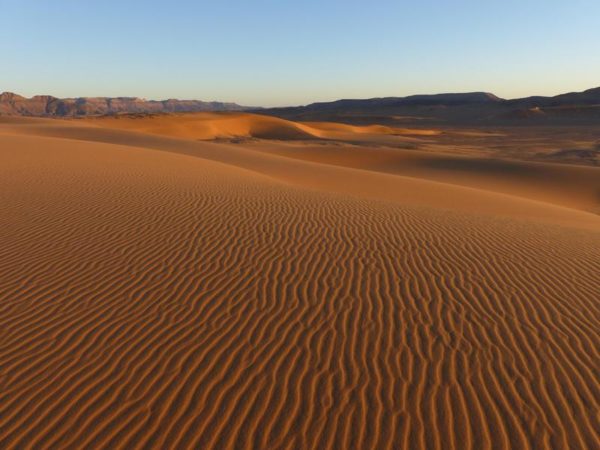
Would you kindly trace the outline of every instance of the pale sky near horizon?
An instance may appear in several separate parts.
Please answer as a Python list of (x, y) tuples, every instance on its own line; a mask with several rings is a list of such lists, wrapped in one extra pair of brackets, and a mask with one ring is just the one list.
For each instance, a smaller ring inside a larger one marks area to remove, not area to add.
[(0, 91), (11, 91), (23, 95), (48, 94), (60, 97), (87, 96), (137, 96), (150, 99), (181, 98), (228, 101), (257, 106), (293, 105), (344, 98), (360, 98), (446, 92), (488, 91), (505, 98), (535, 95), (550, 95), (600, 86), (600, 0), (374, 0), (370, 1), (342, 0), (223, 0), (219, 1), (165, 0), (105, 0), (97, 3), (78, 0), (0, 0)]

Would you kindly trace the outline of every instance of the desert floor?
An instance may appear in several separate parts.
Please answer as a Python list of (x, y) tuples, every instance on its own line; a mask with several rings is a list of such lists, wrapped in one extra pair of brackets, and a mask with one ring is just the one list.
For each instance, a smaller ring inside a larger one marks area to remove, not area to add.
[(290, 122), (280, 119), (237, 113), (122, 117), (63, 120), (0, 117), (0, 449), (100, 448), (433, 449), (597, 448), (600, 434), (600, 179), (593, 133), (545, 129), (451, 130)]

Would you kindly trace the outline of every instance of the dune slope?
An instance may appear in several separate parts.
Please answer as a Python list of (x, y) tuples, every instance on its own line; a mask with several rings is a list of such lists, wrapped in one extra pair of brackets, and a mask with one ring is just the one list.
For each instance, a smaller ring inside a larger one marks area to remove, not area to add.
[(426, 448), (430, 449), (593, 448), (600, 436), (598, 421), (600, 354), (600, 228), (593, 214), (516, 197), (443, 183), (292, 159), (228, 146), (101, 130), (101, 134), (78, 127), (40, 123), (24, 132), (13, 124), (0, 133), (0, 448)]
[[(176, 138), (106, 127), (89, 126), (86, 122), (40, 119), (0, 118), (0, 133), (11, 135), (42, 136), (126, 145), (200, 157), (253, 171), (286, 183), (313, 189), (332, 191), (367, 198), (391, 201), (405, 205), (423, 206), (493, 215), (500, 215), (596, 230), (600, 227), (600, 216), (588, 213), (597, 211), (600, 206), (598, 168), (577, 168), (546, 164), (542, 171), (536, 166), (519, 167), (519, 163), (487, 160), (487, 170), (483, 171), (471, 162), (463, 169), (465, 158), (393, 149), (385, 149), (335, 145), (331, 148), (301, 143), (299, 148), (268, 141), (233, 145), (180, 138), (179, 129), (174, 132)], [(518, 170), (505, 170), (507, 165), (516, 165)]]
[(495, 159), (476, 154), (471, 157), (413, 150), (380, 147), (376, 148), (365, 145), (335, 145), (296, 143), (280, 143), (260, 142), (246, 144), (247, 148), (272, 155), (278, 155), (296, 159), (343, 167), (347, 167), (441, 182), (457, 186), (464, 186), (526, 198), (600, 214), (600, 167), (591, 167), (524, 161)]
[(365, 135), (372, 138), (391, 135), (397, 136), (406, 135), (427, 136), (436, 135), (440, 131), (433, 130), (411, 129), (377, 125), (357, 126), (338, 123), (317, 122), (305, 123), (291, 121), (269, 116), (246, 113), (219, 113), (203, 112), (190, 114), (144, 115), (129, 114), (114, 116), (106, 116), (86, 118), (85, 123), (101, 127), (121, 129), (174, 137), (202, 140), (237, 138), (249, 138), (287, 140), (336, 139), (364, 139)]
[(223, 114), (215, 113), (197, 113), (193, 114), (165, 115), (126, 115), (111, 117), (86, 118), (85, 122), (96, 126), (129, 130), (174, 137), (202, 140), (209, 140), (221, 138), (255, 138), (288, 140), (289, 139), (311, 139), (316, 137), (316, 131), (307, 126), (277, 118), (244, 113)]

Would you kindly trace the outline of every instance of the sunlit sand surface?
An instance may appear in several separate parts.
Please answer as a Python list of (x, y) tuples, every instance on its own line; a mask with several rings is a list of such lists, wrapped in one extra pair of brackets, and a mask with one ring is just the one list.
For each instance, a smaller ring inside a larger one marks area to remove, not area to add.
[[(483, 152), (446, 151), (437, 140), (448, 131), (287, 121), (268, 117), (234, 113), (61, 120), (0, 117), (0, 448), (103, 448), (426, 449), (595, 448), (600, 440), (600, 195), (600, 168), (592, 166), (497, 158)], [(400, 142), (428, 148), (399, 148)]]

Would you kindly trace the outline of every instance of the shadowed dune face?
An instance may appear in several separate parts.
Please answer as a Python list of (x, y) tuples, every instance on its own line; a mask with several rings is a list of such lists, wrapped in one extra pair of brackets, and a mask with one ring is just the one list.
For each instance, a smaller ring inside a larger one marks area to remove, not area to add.
[[(393, 171), (375, 170), (390, 154), (373, 152), (373, 167), (355, 168), (361, 159), (370, 160), (364, 150), (338, 161), (334, 149), (324, 146), (320, 161), (309, 145), (253, 143), (246, 146), (197, 142), (68, 122), (28, 121), (0, 125), (0, 448), (429, 448), (433, 449), (560, 448), (594, 448), (600, 433), (597, 418), (600, 335), (600, 219), (596, 215), (535, 197), (524, 168), (515, 169), (505, 181), (498, 178), (503, 171), (488, 170), (481, 188), (459, 185), (433, 175), (447, 170), (403, 152), (405, 165), (426, 171), (401, 174), (399, 158)], [(513, 176), (529, 187), (521, 196), (495, 191), (492, 186), (510, 184)], [(457, 168), (450, 161), (449, 174), (479, 172), (470, 161)]]
[(568, 149), (558, 150), (552, 153), (541, 156), (550, 161), (554, 160), (565, 161), (576, 161), (574, 162), (586, 161), (589, 165), (600, 166), (600, 145), (596, 145), (595, 149)]
[[(597, 195), (600, 190), (600, 170), (595, 167), (588, 167), (513, 160), (504, 160), (476, 155), (472, 157), (402, 149), (369, 147), (365, 145), (324, 145), (262, 142), (248, 144), (247, 148), (271, 155), (278, 155), (299, 160), (371, 171), (445, 183), (455, 186), (462, 186), (520, 197), (582, 210), (598, 214), (600, 210), (600, 200)], [(476, 207), (481, 213), (485, 207), (481, 204)], [(459, 207), (460, 201), (452, 204)]]

